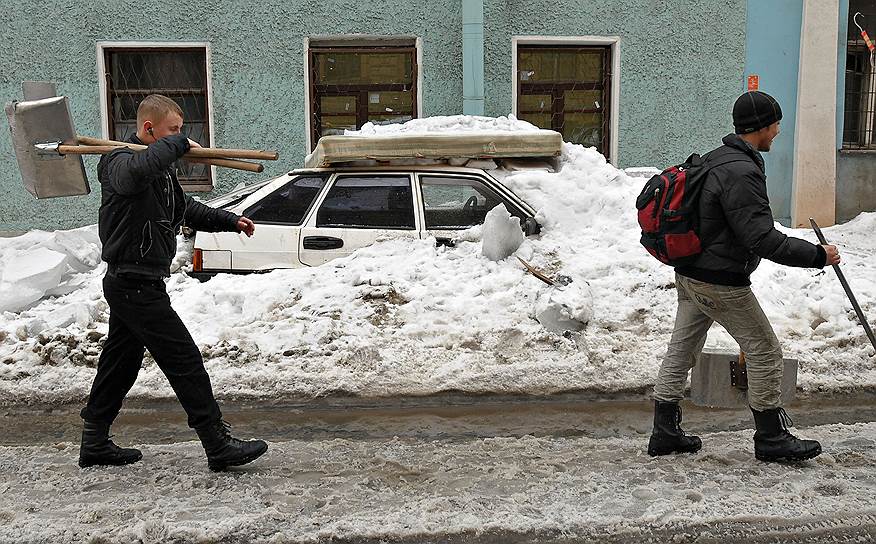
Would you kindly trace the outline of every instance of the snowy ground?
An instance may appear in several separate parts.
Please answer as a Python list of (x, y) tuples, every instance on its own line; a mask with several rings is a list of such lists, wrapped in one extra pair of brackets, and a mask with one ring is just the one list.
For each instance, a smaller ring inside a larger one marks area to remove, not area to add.
[[(535, 318), (536, 302), (550, 289), (526, 272), (514, 256), (496, 263), (481, 255), (481, 229), (472, 229), (456, 248), (436, 247), (433, 240), (388, 240), (321, 267), (251, 276), (221, 276), (202, 284), (178, 271), (168, 282), (171, 299), (202, 349), (218, 395), (224, 398), (309, 398), (339, 393), (365, 396), (426, 395), (444, 391), (543, 394), (574, 390), (602, 392), (641, 391), (651, 386), (672, 325), (675, 303), (672, 272), (639, 247), (633, 202), (651, 169), (616, 170), (594, 150), (565, 144), (559, 173), (492, 171), (538, 210), (544, 232), (526, 240), (516, 253), (549, 273), (572, 277), (579, 304), (593, 315), (585, 330), (565, 336), (545, 329)], [(8, 308), (25, 307), (0, 314), (0, 403), (79, 402), (86, 395), (107, 324), (107, 309), (99, 287), (103, 270), (94, 226), (66, 232), (32, 232), (18, 238), (0, 239), (3, 266), (0, 298)], [(765, 261), (753, 277), (754, 288), (782, 340), (786, 355), (800, 360), (799, 384), (802, 394), (861, 392), (876, 385), (876, 358), (833, 272), (781, 267)], [(866, 314), (876, 317), (876, 213), (865, 213), (848, 223), (825, 229), (828, 240), (840, 246), (847, 275)], [(54, 264), (50, 294), (29, 307), (21, 301), (33, 295), (12, 279), (22, 267), (13, 265), (39, 251), (68, 257), (63, 265)], [(366, 127), (365, 132), (411, 130), (532, 130), (532, 126), (517, 120), (461, 117), (423, 119), (400, 127)], [(140, 398), (171, 398), (172, 392), (152, 360), (148, 360), (131, 395)], [(708, 346), (736, 349), (731, 338), (717, 325), (710, 335)], [(811, 231), (782, 229), (789, 234), (815, 241)]]
[[(753, 459), (751, 429), (701, 432), (705, 448), (698, 454), (651, 459), (644, 452), (646, 437), (641, 428), (600, 433), (586, 422), (577, 430), (521, 435), (512, 432), (485, 436), (484, 430), (454, 422), (458, 415), (442, 422), (423, 417), (396, 436), (374, 431), (363, 434), (339, 432), (271, 441), (267, 456), (233, 473), (209, 473), (198, 443), (141, 444), (145, 459), (131, 467), (80, 470), (74, 462), (78, 446), (72, 442), (0, 448), (0, 466), (13, 468), (0, 476), (0, 543), (131, 542), (415, 542), (504, 543), (527, 542), (874, 542), (876, 525), (876, 423), (834, 424), (801, 429), (801, 435), (820, 440), (827, 451), (814, 460), (792, 466), (761, 463)], [(547, 427), (556, 427), (555, 415)]]

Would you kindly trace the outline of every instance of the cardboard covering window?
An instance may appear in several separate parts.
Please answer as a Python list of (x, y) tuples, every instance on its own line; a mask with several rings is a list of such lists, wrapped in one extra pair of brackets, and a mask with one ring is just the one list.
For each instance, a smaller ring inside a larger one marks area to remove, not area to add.
[(305, 167), (310, 168), (326, 167), (338, 163), (369, 160), (386, 161), (413, 159), (426, 159), (445, 160), (455, 158), (483, 159), (492, 158), (556, 157), (561, 153), (562, 137), (558, 132), (547, 130), (524, 132), (485, 132), (452, 134), (440, 133), (429, 133), (406, 135), (374, 136), (327, 136), (320, 139), (314, 151), (305, 160)]

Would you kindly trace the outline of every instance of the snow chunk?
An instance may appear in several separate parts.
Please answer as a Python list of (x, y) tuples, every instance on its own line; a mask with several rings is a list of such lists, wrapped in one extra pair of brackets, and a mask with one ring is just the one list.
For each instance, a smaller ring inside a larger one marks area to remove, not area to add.
[(489, 211), (485, 218), (482, 236), (482, 254), (492, 261), (500, 261), (513, 254), (524, 241), (525, 237), (521, 229), (519, 219), (511, 215), (502, 203)]
[(60, 284), (62, 275), (68, 267), (66, 255), (43, 247), (39, 247), (27, 252), (14, 250), (7, 252), (4, 256), (4, 265), (0, 279), (0, 311), (20, 311), (39, 299), (49, 290), (56, 288)]
[(574, 282), (565, 286), (555, 285), (539, 294), (535, 306), (536, 319), (547, 329), (556, 333), (562, 333), (566, 331), (580, 331), (585, 327), (593, 315), (592, 302), (592, 295), (586, 282)]

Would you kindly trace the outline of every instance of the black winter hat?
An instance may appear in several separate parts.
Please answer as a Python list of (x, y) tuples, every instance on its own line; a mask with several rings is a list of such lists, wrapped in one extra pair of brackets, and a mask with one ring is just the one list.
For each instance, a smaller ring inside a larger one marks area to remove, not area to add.
[(769, 94), (759, 91), (750, 91), (741, 95), (734, 104), (732, 113), (734, 126), (736, 134), (745, 134), (757, 131), (782, 119), (782, 111), (777, 101)]

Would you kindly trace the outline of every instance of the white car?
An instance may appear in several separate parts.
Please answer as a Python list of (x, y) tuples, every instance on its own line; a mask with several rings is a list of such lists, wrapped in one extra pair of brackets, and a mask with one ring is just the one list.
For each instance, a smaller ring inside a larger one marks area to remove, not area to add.
[(255, 235), (249, 238), (242, 234), (196, 232), (194, 242), (192, 275), (204, 279), (217, 273), (242, 273), (320, 265), (330, 260), (342, 257), (387, 236), (421, 238), (434, 237), (438, 243), (451, 245), (455, 236), (461, 231), (483, 222), (488, 211), (502, 203), (513, 216), (520, 218), (522, 229), (527, 236), (540, 230), (533, 208), (482, 169), (437, 164), (429, 166), (353, 166), (299, 169), (277, 178), (242, 188), (207, 203), (248, 217), (256, 223)]

